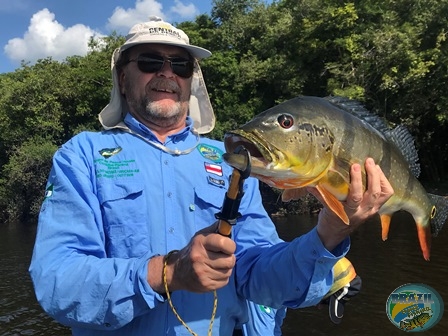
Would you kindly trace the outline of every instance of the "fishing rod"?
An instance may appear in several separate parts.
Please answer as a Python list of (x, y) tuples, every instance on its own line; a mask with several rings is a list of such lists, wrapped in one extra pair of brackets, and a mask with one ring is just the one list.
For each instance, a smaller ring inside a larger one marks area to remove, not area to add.
[(238, 146), (233, 153), (239, 154), (244, 156), (245, 164), (245, 168), (240, 169), (234, 167), (234, 169), (230, 178), (230, 182), (228, 190), (226, 193), (221, 210), (222, 211), (214, 215), (218, 221), (218, 227), (217, 232), (226, 237), (231, 237), (232, 226), (236, 224), (237, 220), (241, 215), (239, 212), (239, 208), (243, 194), (243, 184), (245, 179), (250, 176), (251, 170), (251, 159), (250, 154), (244, 146)]

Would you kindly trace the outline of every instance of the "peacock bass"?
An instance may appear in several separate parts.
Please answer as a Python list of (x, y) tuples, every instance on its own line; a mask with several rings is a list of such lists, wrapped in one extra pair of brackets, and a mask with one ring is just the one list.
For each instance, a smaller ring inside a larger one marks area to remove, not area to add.
[[(408, 130), (402, 125), (392, 129), (378, 116), (370, 113), (358, 102), (339, 97), (323, 97), (299, 96), (266, 110), (238, 129), (226, 133), (224, 139), (226, 150), (224, 158), (231, 166), (238, 168), (242, 163), (242, 157), (232, 153), (237, 146), (242, 145), (251, 153), (252, 175), (270, 186), (285, 190), (282, 196), (285, 200), (295, 190), (309, 186), (315, 187), (321, 194), (327, 206), (347, 224), (349, 222), (342, 203), (348, 195), (350, 166), (355, 163), (363, 164), (367, 157), (373, 158), (380, 167), (394, 188), (395, 193), (379, 210), (381, 220), (383, 241), (387, 239), (392, 215), (399, 210), (408, 211), (415, 219), (420, 246), (426, 260), (430, 259), (431, 235), (436, 236), (446, 220), (448, 212), (448, 201), (443, 197), (427, 193), (417, 178), (420, 172), (420, 168), (413, 139)], [(364, 186), (366, 175), (363, 167)]]

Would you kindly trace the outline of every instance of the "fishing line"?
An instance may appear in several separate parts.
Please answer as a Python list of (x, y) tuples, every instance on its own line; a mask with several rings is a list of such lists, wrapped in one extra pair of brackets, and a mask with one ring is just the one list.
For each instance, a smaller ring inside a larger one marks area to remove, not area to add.
[[(177, 311), (172, 302), (171, 296), (168, 287), (166, 276), (166, 271), (168, 260), (172, 254), (180, 252), (177, 250), (172, 250), (164, 257), (163, 270), (162, 272), (163, 276), (163, 282), (165, 291), (167, 298), (169, 304), (171, 309), (176, 317), (187, 330), (194, 336), (198, 336), (198, 334), (193, 331), (180, 316)], [(216, 290), (213, 291), (214, 297), (213, 308), (208, 330), (208, 336), (212, 336), (212, 329), (216, 314), (218, 299)]]

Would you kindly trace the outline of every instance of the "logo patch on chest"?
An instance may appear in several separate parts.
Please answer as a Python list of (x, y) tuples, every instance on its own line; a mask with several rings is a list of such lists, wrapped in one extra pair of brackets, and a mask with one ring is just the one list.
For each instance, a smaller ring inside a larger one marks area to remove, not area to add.
[(201, 155), (205, 158), (216, 163), (221, 163), (222, 159), (223, 151), (220, 149), (211, 145), (199, 144), (197, 148)]

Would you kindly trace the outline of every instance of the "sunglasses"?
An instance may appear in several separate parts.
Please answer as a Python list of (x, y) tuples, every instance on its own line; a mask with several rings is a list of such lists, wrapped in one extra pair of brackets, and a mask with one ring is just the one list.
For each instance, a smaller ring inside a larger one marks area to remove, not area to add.
[(151, 54), (141, 54), (135, 59), (128, 60), (128, 62), (136, 62), (139, 70), (144, 73), (155, 73), (161, 70), (164, 66), (165, 62), (169, 62), (173, 73), (181, 77), (185, 78), (189, 78), (193, 75), (194, 67), (194, 61), (187, 59), (178, 57), (174, 58), (165, 58), (159, 55)]

